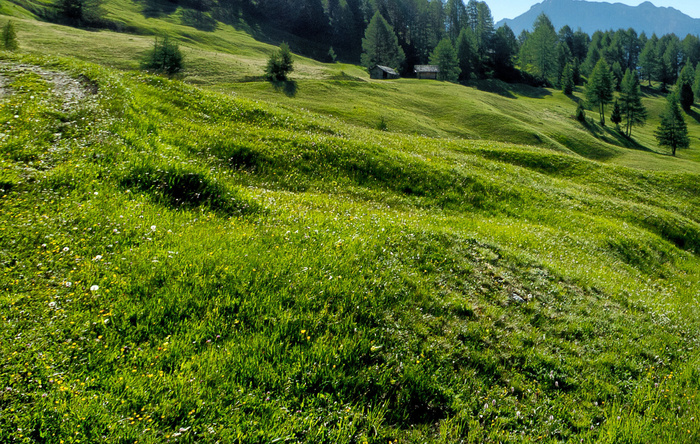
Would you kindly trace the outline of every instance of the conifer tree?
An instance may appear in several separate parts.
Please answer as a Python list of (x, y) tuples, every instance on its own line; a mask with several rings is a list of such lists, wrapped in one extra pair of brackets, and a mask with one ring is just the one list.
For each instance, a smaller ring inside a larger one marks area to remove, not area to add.
[(567, 63), (564, 68), (560, 82), (561, 86), (562, 92), (567, 95), (571, 95), (573, 93), (574, 85), (574, 75), (571, 63)]
[(167, 36), (161, 40), (155, 39), (154, 46), (145, 59), (142, 64), (143, 69), (151, 70), (155, 72), (171, 75), (178, 73), (184, 68), (184, 58), (177, 43), (171, 42)]
[(460, 80), (469, 80), (476, 71), (476, 65), (478, 62), (477, 45), (476, 38), (471, 28), (465, 26), (461, 31), (457, 40), (456, 48), (458, 61), (460, 70)]
[(268, 79), (278, 81), (286, 81), (288, 78), (288, 74), (293, 71), (293, 60), (291, 51), (287, 43), (282, 43), (279, 50), (271, 55), (266, 66), (266, 74)]
[(693, 85), (693, 91), (696, 99), (700, 101), (700, 62), (699, 62), (696, 67), (695, 72), (695, 79)]
[(648, 39), (641, 53), (639, 62), (641, 66), (643, 74), (650, 86), (653, 79), (656, 79), (659, 70), (658, 42), (658, 38), (656, 34), (652, 34), (652, 38)]
[(613, 84), (612, 75), (609, 66), (603, 57), (596, 64), (587, 83), (585, 92), (586, 98), (591, 106), (597, 106), (599, 109), (600, 121), (601, 125), (605, 126), (605, 105), (611, 102), (613, 97)]
[(582, 123), (586, 123), (586, 118), (585, 109), (581, 100), (578, 104), (575, 115), (576, 119)]
[(405, 57), (404, 51), (399, 45), (397, 36), (395, 34), (393, 29), (377, 10), (372, 18), (365, 32), (365, 36), (362, 40), (362, 44), (363, 52), (361, 58), (361, 62), (363, 66), (369, 69), (378, 64), (390, 67), (397, 70), (404, 61)]
[(556, 47), (558, 38), (550, 19), (542, 12), (538, 17), (533, 25), (534, 29), (522, 46), (520, 52), (521, 66), (525, 67), (543, 80), (556, 81), (557, 67), (557, 60)]
[(16, 33), (13, 22), (9, 20), (3, 28), (2, 33), (2, 43), (5, 50), (12, 51), (18, 49), (18, 45)]
[(695, 73), (693, 68), (687, 63), (682, 70), (676, 85), (676, 90), (679, 95), (680, 104), (684, 111), (689, 112), (695, 100), (694, 99), (693, 85), (695, 81)]
[(430, 63), (439, 67), (438, 79), (452, 82), (456, 82), (461, 71), (459, 65), (456, 52), (449, 39), (445, 38), (439, 42), (430, 57)]
[(613, 110), (610, 119), (612, 123), (614, 123), (619, 130), (619, 125), (622, 121), (622, 115), (621, 111), (620, 106), (617, 100), (614, 101)]
[(621, 85), (620, 102), (621, 100), (621, 110), (626, 119), (626, 123), (625, 134), (631, 138), (631, 130), (633, 126), (642, 126), (646, 123), (647, 112), (641, 101), (641, 92), (639, 79), (636, 73), (628, 69), (625, 73)]
[(686, 122), (685, 123), (678, 99), (675, 94), (669, 94), (667, 106), (661, 117), (661, 122), (658, 128), (655, 132), (655, 136), (658, 142), (659, 146), (671, 148), (673, 157), (675, 156), (677, 148), (687, 148), (690, 143)]
[(614, 89), (619, 91), (621, 86), (622, 79), (624, 74), (623, 73), (621, 64), (617, 60), (612, 64), (611, 70), (613, 77), (613, 81)]

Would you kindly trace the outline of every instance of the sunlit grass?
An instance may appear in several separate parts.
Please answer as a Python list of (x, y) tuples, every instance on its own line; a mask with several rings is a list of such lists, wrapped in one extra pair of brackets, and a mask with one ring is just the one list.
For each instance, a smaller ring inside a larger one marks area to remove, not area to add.
[[(698, 436), (697, 321), (700, 232), (695, 174), (645, 172), (591, 161), (565, 152), (487, 141), (467, 141), (382, 132), (343, 123), (337, 118), (195, 89), (182, 83), (136, 73), (124, 74), (71, 60), (4, 56), (2, 73), (7, 91), (1, 102), (0, 286), (2, 419), (0, 432), (12, 442), (154, 442), (368, 442), (549, 441), (617, 442), (625, 437), (654, 442), (694, 442)], [(51, 80), (62, 74), (80, 84), (84, 95), (74, 104)]]

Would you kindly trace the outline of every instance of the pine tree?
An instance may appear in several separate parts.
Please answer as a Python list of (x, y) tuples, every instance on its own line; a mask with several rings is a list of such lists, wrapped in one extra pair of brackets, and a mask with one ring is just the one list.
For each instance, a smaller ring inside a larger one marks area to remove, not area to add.
[(291, 51), (287, 43), (282, 43), (279, 50), (271, 55), (266, 66), (266, 74), (268, 79), (276, 81), (285, 81), (288, 79), (287, 75), (293, 71), (293, 60)]
[(693, 91), (696, 99), (700, 101), (700, 62), (699, 62), (696, 67), (695, 72), (695, 79), (693, 85)]
[(617, 100), (614, 101), (613, 110), (610, 119), (612, 123), (614, 123), (619, 130), (619, 125), (622, 121), (622, 115), (621, 111), (620, 106)]
[(460, 71), (460, 80), (469, 80), (476, 71), (476, 65), (478, 61), (476, 37), (470, 27), (464, 27), (461, 31), (457, 40), (456, 48)]
[(646, 43), (641, 53), (639, 62), (641, 66), (644, 76), (648, 82), (650, 87), (652, 80), (656, 79), (659, 71), (658, 43), (658, 37), (653, 33), (652, 36)]
[(660, 146), (671, 148), (673, 157), (675, 156), (677, 148), (687, 148), (690, 143), (686, 122), (685, 123), (678, 99), (675, 94), (669, 94), (667, 107), (661, 116), (661, 122), (658, 128), (655, 132), (655, 136)]
[(552, 81), (556, 81), (557, 67), (556, 47), (557, 43), (557, 35), (549, 18), (543, 13), (538, 16), (533, 26), (534, 29), (522, 46), (520, 52), (521, 66), (528, 67), (527, 69), (544, 80)]
[(577, 107), (575, 116), (578, 121), (582, 123), (586, 123), (586, 118), (585, 109), (582, 102), (579, 102)]
[(461, 71), (459, 65), (456, 52), (449, 39), (445, 37), (436, 47), (430, 57), (430, 63), (439, 67), (438, 79), (452, 82), (456, 82)]
[(3, 27), (2, 34), (2, 40), (3, 46), (5, 50), (12, 51), (16, 50), (19, 46), (17, 40), (16, 32), (12, 21), (8, 21), (6, 25)]
[(444, 7), (446, 17), (447, 33), (452, 42), (456, 42), (462, 28), (466, 27), (467, 23), (467, 13), (466, 8), (462, 0), (447, 0)]
[(560, 82), (561, 86), (562, 92), (567, 95), (571, 95), (573, 93), (574, 85), (574, 75), (572, 67), (570, 63), (567, 63), (564, 68)]
[(646, 122), (647, 112), (641, 101), (641, 92), (639, 80), (636, 71), (633, 72), (628, 69), (625, 73), (621, 85), (620, 102), (621, 100), (621, 109), (626, 119), (626, 125), (625, 132), (628, 137), (631, 137), (631, 131), (633, 126), (643, 126)]
[(518, 42), (511, 28), (504, 24), (496, 30), (493, 40), (493, 48), (494, 76), (502, 79), (506, 76), (510, 75), (514, 70), (514, 59), (518, 52)]
[(623, 77), (623, 73), (621, 64), (617, 61), (615, 61), (612, 66), (611, 71), (612, 71), (614, 88), (615, 89), (619, 91), (621, 86), (621, 84)]
[(608, 65), (603, 57), (597, 63), (591, 74), (587, 84), (585, 92), (587, 100), (591, 106), (598, 106), (599, 110), (600, 120), (601, 125), (605, 126), (605, 118), (604, 113), (605, 109), (605, 105), (611, 102), (613, 97), (613, 90), (612, 86), (613, 82), (611, 73)]
[(177, 44), (170, 41), (167, 36), (160, 41), (156, 37), (153, 49), (149, 52), (146, 58), (142, 64), (143, 69), (151, 70), (155, 72), (171, 75), (178, 73), (184, 68), (184, 58)]
[(695, 100), (694, 99), (693, 85), (695, 81), (695, 72), (691, 65), (686, 64), (682, 70), (676, 85), (676, 90), (679, 95), (680, 104), (684, 111), (689, 112)]
[(395, 34), (393, 29), (377, 10), (372, 18), (365, 32), (365, 36), (362, 40), (362, 44), (363, 52), (361, 58), (362, 65), (369, 69), (378, 64), (390, 67), (394, 69), (398, 69), (405, 59), (405, 55), (402, 49), (399, 45), (397, 36)]

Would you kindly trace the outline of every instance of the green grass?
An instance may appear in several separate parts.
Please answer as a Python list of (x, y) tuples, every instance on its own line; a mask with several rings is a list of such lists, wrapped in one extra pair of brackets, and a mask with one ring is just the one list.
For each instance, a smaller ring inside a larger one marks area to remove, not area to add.
[[(334, 116), (347, 123), (374, 129), (383, 117), (390, 131), (444, 138), (483, 139), (530, 145), (579, 154), (587, 158), (645, 169), (695, 172), (693, 165), (666, 158), (668, 150), (658, 149), (653, 134), (666, 100), (654, 90), (647, 89), (644, 103), (650, 113), (647, 126), (634, 129), (632, 140), (628, 139), (610, 124), (605, 129), (596, 124), (597, 112), (588, 111), (590, 124), (583, 126), (573, 119), (576, 103), (583, 96), (580, 87), (571, 98), (553, 90), (510, 85), (497, 81), (481, 81), (467, 87), (440, 82), (403, 79), (396, 81), (371, 81), (364, 69), (348, 64), (325, 64), (297, 55), (293, 83), (274, 85), (262, 80), (266, 59), (276, 48), (268, 44), (288, 40), (294, 48), (314, 53), (320, 52), (313, 44), (241, 19), (234, 26), (218, 23), (214, 31), (202, 31), (185, 24), (183, 10), (166, 1), (141, 3), (124, 0), (113, 0), (102, 4), (103, 16), (130, 33), (117, 33), (109, 31), (82, 31), (27, 19), (17, 21), (18, 34), (24, 50), (37, 54), (50, 54), (73, 57), (122, 69), (137, 69), (143, 56), (153, 44), (153, 35), (169, 35), (180, 43), (186, 60), (184, 79), (189, 83), (222, 92), (240, 94), (248, 99), (272, 101), (295, 111), (302, 109)], [(688, 116), (691, 140), (697, 141), (700, 135), (699, 115), (695, 112)], [(681, 159), (700, 160), (700, 155), (694, 145), (678, 154)], [(662, 156), (639, 155), (639, 151), (657, 153)], [(17, 0), (20, 5), (31, 4)]]
[[(2, 434), (14, 442), (146, 442), (183, 441), (269, 442), (279, 438), (292, 442), (474, 442), (478, 441), (693, 442), (698, 438), (697, 307), (700, 236), (696, 175), (648, 172), (597, 163), (568, 153), (487, 141), (464, 141), (387, 133), (341, 123), (337, 118), (291, 112), (282, 107), (195, 89), (178, 82), (140, 74), (125, 74), (68, 60), (5, 57), (2, 74), (8, 88), (1, 109), (3, 171), (0, 302), (2, 317)], [(67, 106), (59, 89), (54, 95), (49, 73), (66, 71), (86, 90), (79, 104)]]
[[(105, 11), (142, 34), (177, 33), (189, 62), (184, 83), (129, 71), (152, 43), (152, 36), (78, 30), (16, 18), (23, 55), (0, 54), (0, 356), (0, 442), (233, 442), (384, 443), (525, 442), (694, 443), (700, 439), (700, 375), (697, 361), (700, 230), (697, 148), (681, 151), (679, 160), (655, 151), (651, 135), (664, 99), (649, 93), (650, 122), (627, 141), (609, 126), (581, 125), (572, 118), (575, 102), (559, 92), (485, 81), (468, 87), (416, 80), (370, 81), (359, 67), (298, 59), (292, 84), (275, 85), (254, 79), (272, 47), (251, 38), (249, 24), (203, 32), (181, 25), (177, 11), (146, 19), (133, 2), (107, 2)], [(383, 117), (388, 131), (374, 130)], [(689, 115), (694, 141), (699, 130)]]

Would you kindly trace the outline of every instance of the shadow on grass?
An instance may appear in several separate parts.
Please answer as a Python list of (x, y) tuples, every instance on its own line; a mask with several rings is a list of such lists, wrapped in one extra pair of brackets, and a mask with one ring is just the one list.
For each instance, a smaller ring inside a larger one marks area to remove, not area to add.
[(163, 16), (167, 16), (173, 14), (177, 10), (178, 6), (177, 4), (170, 1), (160, 0), (142, 0), (138, 2), (143, 4), (142, 14), (147, 18), (158, 18)]
[(695, 106), (694, 104), (690, 111), (687, 112), (688, 115), (694, 119), (696, 123), (700, 123), (700, 113), (699, 113), (694, 109), (692, 109), (695, 108)]
[(297, 93), (298, 87), (297, 82), (293, 80), (281, 81), (276, 81), (270, 80), (270, 84), (271, 83), (277, 92), (282, 91), (286, 96), (291, 97), (295, 97)]
[(207, 13), (200, 11), (191, 9), (183, 10), (181, 21), (183, 25), (192, 27), (198, 30), (208, 32), (213, 32), (217, 26), (217, 21)]
[(470, 85), (474, 87), (480, 91), (492, 93), (497, 94), (504, 97), (512, 99), (518, 98), (510, 91), (511, 85), (501, 81), (492, 79), (482, 80), (471, 82)]
[(656, 152), (639, 143), (631, 137), (629, 137), (617, 126), (614, 127), (604, 126), (590, 118), (586, 118), (585, 122), (581, 122), (582, 126), (588, 130), (591, 134), (591, 135), (597, 139), (615, 146), (647, 152)]
[(497, 94), (507, 98), (516, 99), (520, 96), (531, 98), (540, 99), (552, 95), (551, 92), (544, 88), (532, 86), (520, 83), (507, 83), (501, 80), (495, 79), (487, 79), (483, 80), (477, 80), (466, 84), (482, 91)]

